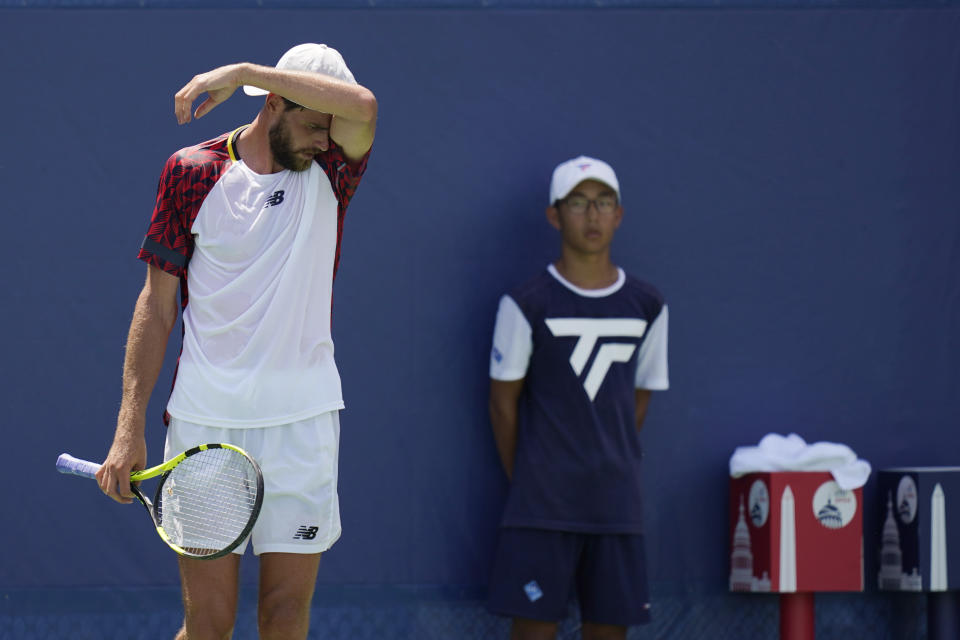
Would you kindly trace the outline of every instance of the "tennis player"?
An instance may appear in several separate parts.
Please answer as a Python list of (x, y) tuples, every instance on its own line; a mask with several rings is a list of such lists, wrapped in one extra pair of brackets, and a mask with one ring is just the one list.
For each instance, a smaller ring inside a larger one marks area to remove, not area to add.
[(618, 179), (608, 163), (582, 156), (560, 164), (553, 173), (547, 219), (560, 233), (560, 259), (501, 299), (496, 320), (490, 368), (490, 414), (497, 447), (510, 483), (489, 590), (489, 610), (513, 618), (511, 638), (519, 640), (553, 639), (574, 595), (579, 602), (584, 640), (625, 639), (628, 626), (650, 621), (641, 504), (640, 467), (642, 452), (639, 435), (652, 391), (667, 389), (667, 305), (654, 287), (625, 273), (611, 261), (611, 243), (623, 217)]
[[(322, 44), (301, 44), (284, 53), (275, 68), (246, 63), (227, 65), (196, 76), (175, 95), (175, 112), (180, 125), (205, 115), (243, 86), (246, 94), (267, 96), (252, 123), (172, 155), (160, 178), (155, 211), (138, 256), (148, 264), (146, 283), (137, 301), (127, 343), (121, 405), (114, 440), (98, 477), (102, 490), (116, 501), (130, 503), (129, 473), (146, 465), (145, 413), (177, 315), (177, 289), (183, 314), (183, 342), (174, 384), (166, 409), (166, 457), (203, 442), (229, 442), (246, 450), (261, 464), (266, 494), (261, 514), (249, 540), (260, 559), (259, 638), (288, 640), (307, 637), (311, 600), (321, 554), (341, 536), (337, 482), (340, 410), (344, 407), (330, 329), (332, 286), (338, 263), (344, 213), (365, 170), (375, 132), (377, 101), (370, 91), (357, 83), (338, 51)], [(246, 542), (232, 554), (216, 560), (179, 559), (186, 619), (177, 639), (229, 638), (236, 618), (239, 565)], [(193, 104), (205, 93), (207, 97), (194, 111)]]

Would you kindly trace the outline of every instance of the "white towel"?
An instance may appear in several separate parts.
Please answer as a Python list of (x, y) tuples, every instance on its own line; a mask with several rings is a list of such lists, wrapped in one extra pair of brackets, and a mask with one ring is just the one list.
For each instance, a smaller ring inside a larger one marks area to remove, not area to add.
[(828, 442), (819, 442), (808, 445), (798, 434), (792, 433), (785, 437), (778, 434), (768, 434), (760, 441), (759, 446), (737, 447), (730, 459), (730, 477), (739, 477), (748, 473), (782, 471), (829, 471), (842, 489), (849, 490), (864, 486), (872, 469), (867, 461), (857, 458), (856, 454), (846, 445)]

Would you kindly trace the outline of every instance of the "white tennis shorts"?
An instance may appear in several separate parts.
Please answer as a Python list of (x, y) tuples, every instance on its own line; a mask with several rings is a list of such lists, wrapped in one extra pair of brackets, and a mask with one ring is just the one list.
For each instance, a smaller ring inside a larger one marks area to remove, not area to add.
[(250, 536), (233, 553), (242, 554), (252, 539), (254, 554), (277, 552), (310, 554), (327, 551), (342, 534), (337, 487), (339, 439), (339, 411), (332, 411), (298, 422), (278, 426), (254, 428), (227, 428), (199, 425), (171, 417), (166, 439), (164, 456), (167, 460), (192, 447), (206, 443), (228, 443), (241, 448), (254, 458), (261, 468), (264, 481), (264, 497), (260, 514)]

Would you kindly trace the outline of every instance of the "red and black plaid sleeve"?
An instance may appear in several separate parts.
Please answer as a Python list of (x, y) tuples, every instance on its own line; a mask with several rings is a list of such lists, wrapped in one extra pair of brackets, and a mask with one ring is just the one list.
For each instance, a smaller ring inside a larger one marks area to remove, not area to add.
[(229, 165), (229, 156), (226, 150), (226, 135), (198, 145), (181, 150), (168, 159), (159, 180), (156, 203), (150, 225), (137, 257), (171, 274), (183, 278), (193, 250), (192, 224), (205, 197)]
[(335, 194), (343, 209), (345, 210), (353, 196), (366, 169), (370, 154), (369, 149), (360, 161), (354, 164), (347, 160), (339, 146), (331, 145), (329, 150), (317, 157), (317, 161), (321, 164), (330, 181)]
[(334, 278), (338, 270), (341, 252), (343, 225), (347, 207), (355, 192), (366, 169), (370, 153), (370, 149), (358, 163), (352, 164), (348, 161), (339, 147), (331, 144), (330, 150), (316, 157), (327, 175), (338, 201), (337, 230), (337, 238), (333, 272)]
[(156, 202), (150, 225), (138, 254), (138, 258), (175, 276), (181, 276), (184, 272), (192, 248), (189, 230), (185, 228), (177, 195), (178, 182), (183, 172), (177, 153), (168, 159), (159, 179)]

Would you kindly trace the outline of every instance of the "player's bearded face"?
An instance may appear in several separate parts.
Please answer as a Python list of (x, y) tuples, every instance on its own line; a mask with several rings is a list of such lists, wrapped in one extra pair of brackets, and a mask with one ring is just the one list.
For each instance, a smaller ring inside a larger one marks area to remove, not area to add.
[[(313, 151), (309, 148), (295, 149), (286, 114), (284, 114), (269, 128), (269, 139), (271, 151), (276, 162), (285, 169), (299, 172), (309, 169), (313, 160), (312, 155)], [(310, 154), (305, 157), (305, 153)]]

